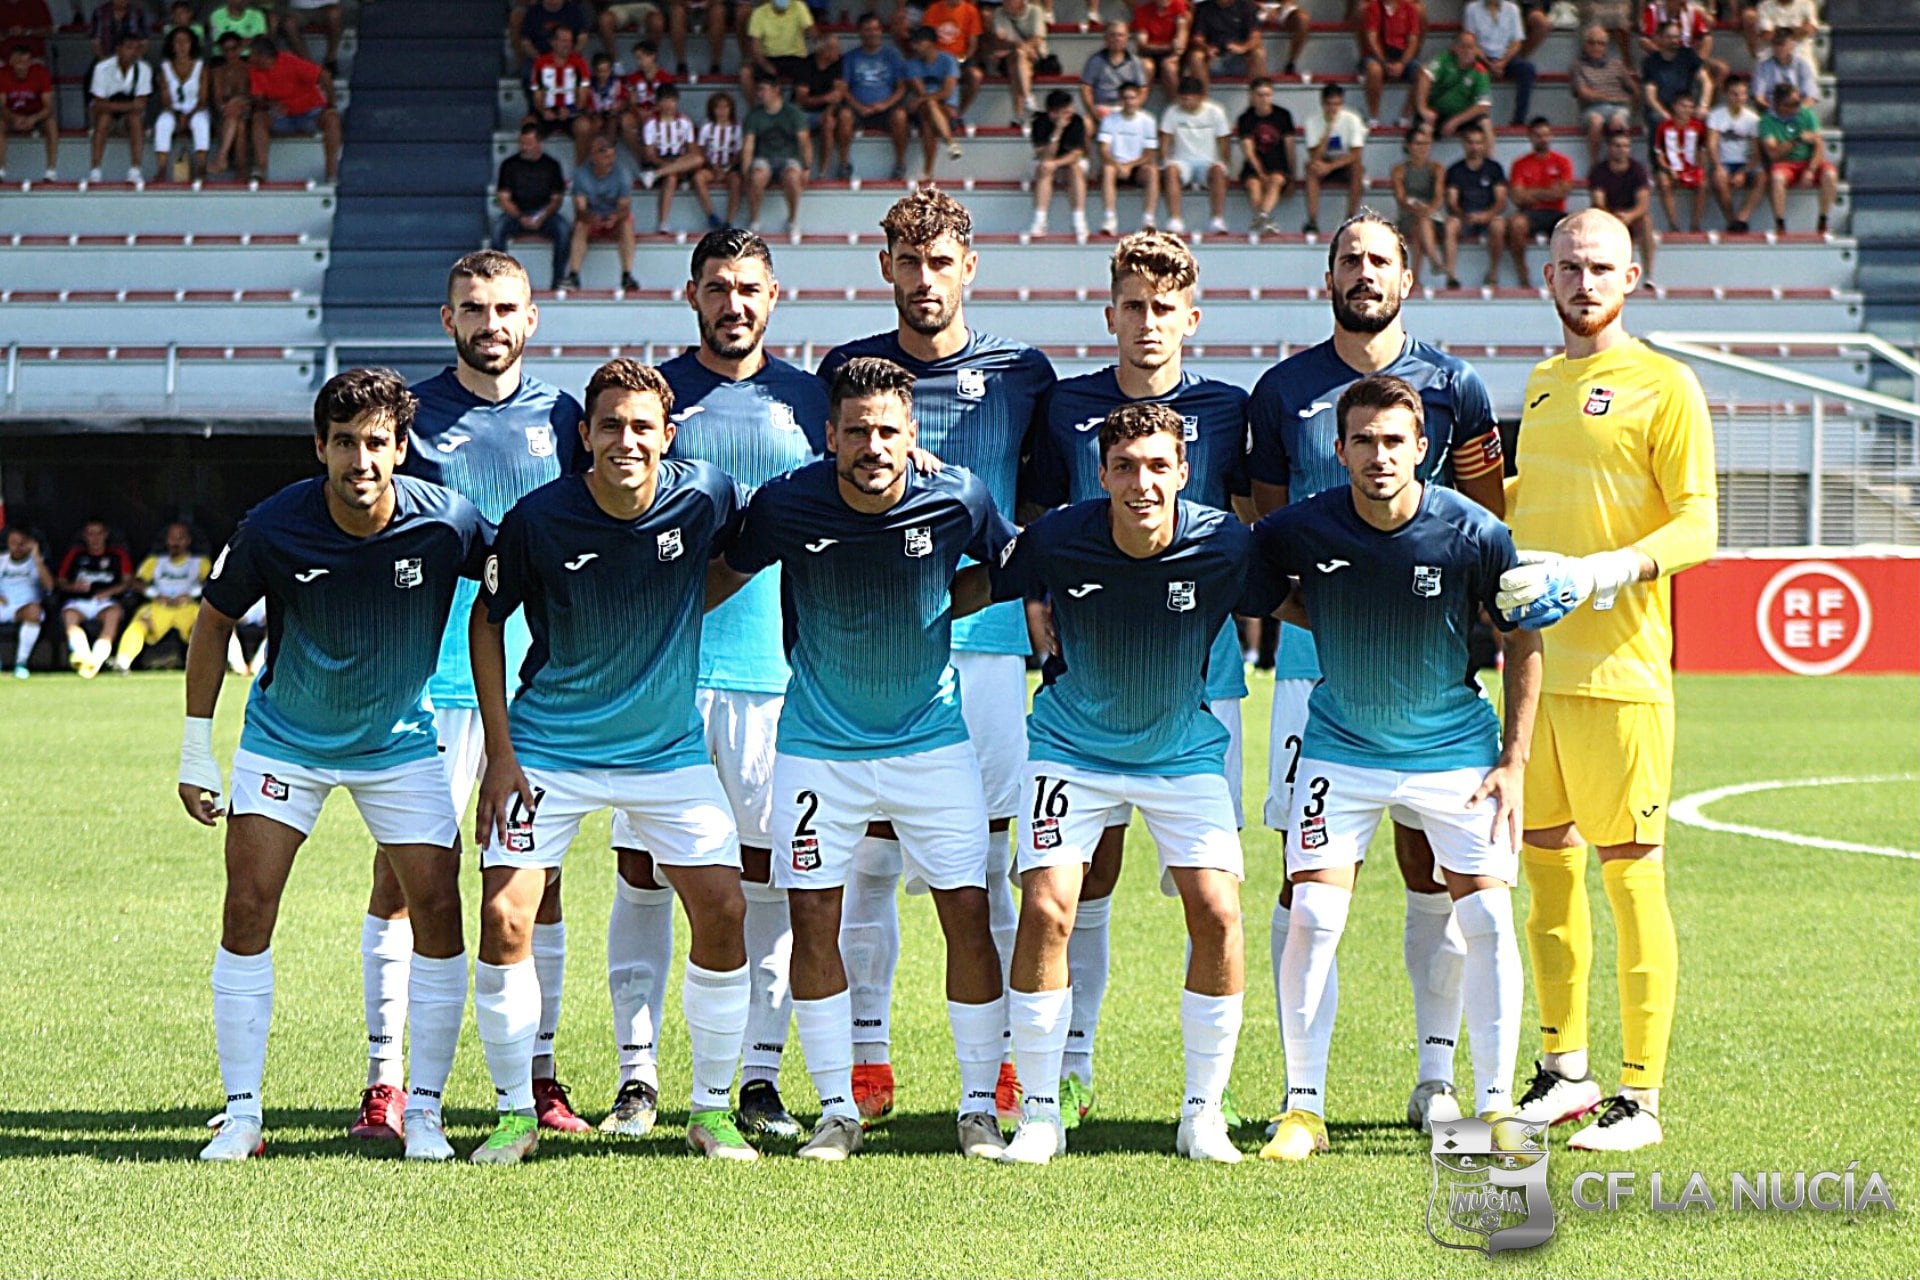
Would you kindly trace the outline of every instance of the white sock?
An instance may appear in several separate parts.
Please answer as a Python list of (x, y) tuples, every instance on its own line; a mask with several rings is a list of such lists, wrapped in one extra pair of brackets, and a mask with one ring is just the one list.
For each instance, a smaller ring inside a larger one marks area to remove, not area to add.
[(1522, 997), (1522, 970), (1510, 890), (1504, 887), (1484, 889), (1458, 900), (1453, 907), (1466, 943), (1464, 994), (1478, 1112), (1512, 1110), (1511, 1084), (1518, 1052)]
[(227, 1115), (262, 1120), (262, 1084), (274, 990), (274, 971), (271, 949), (250, 957), (238, 955), (218, 947), (212, 969), (213, 1012), (221, 1077), (226, 1099)]
[(1407, 890), (1403, 958), (1412, 989), (1418, 1056), (1416, 1079), (1453, 1081), (1455, 1052), (1462, 1019), (1462, 979), (1466, 947), (1451, 898), (1445, 892), (1430, 894)]
[(1101, 1007), (1108, 985), (1110, 969), (1110, 929), (1111, 897), (1080, 902), (1069, 937), (1067, 956), (1071, 980), (1072, 997), (1061, 1069), (1063, 1075), (1073, 1075), (1091, 1089), (1094, 1076), (1094, 1044)]
[(84, 629), (78, 626), (69, 626), (65, 631), (71, 654), (75, 657), (85, 660), (90, 656), (91, 646), (86, 636)]
[(742, 1054), (741, 1082), (777, 1082), (792, 1010), (790, 985), (792, 933), (787, 896), (784, 891), (751, 881), (743, 881), (742, 887), (746, 902), (744, 933), (751, 988)]
[(1181, 1024), (1185, 1066), (1185, 1092), (1182, 1105), (1183, 1118), (1207, 1109), (1217, 1109), (1229, 1080), (1244, 1012), (1244, 992), (1230, 995), (1207, 995), (1184, 989), (1181, 996)]
[(987, 1003), (965, 1004), (948, 999), (947, 1009), (961, 1081), (958, 1115), (995, 1112), (999, 1069), (1004, 1058), (1008, 1019), (1008, 1009), (1004, 994)]
[(532, 1061), (540, 1014), (540, 990), (533, 960), (529, 959), (503, 966), (479, 962), (475, 963), (474, 996), (476, 1022), (500, 1112), (532, 1112)]
[(1325, 1116), (1325, 1077), (1338, 995), (1329, 982), (1332, 965), (1351, 905), (1351, 892), (1319, 881), (1295, 884), (1286, 946), (1280, 971), (1280, 1008), (1287, 1066), (1287, 1106)]
[[(1282, 1007), (1280, 978), (1283, 958), (1290, 926), (1291, 912), (1286, 904), (1276, 899), (1270, 926), (1270, 960), (1276, 1000), (1277, 1026), (1283, 1031), (1283, 1050), (1285, 1019)], [(1337, 956), (1329, 964), (1326, 981), (1327, 1000), (1337, 1007), (1339, 992), (1339, 980)]]
[[(873, 876), (855, 870), (850, 874), (843, 899), (840, 947), (849, 985), (852, 1035), (858, 1063), (890, 1061), (890, 999), (901, 946), (896, 897), (899, 875)], [(898, 842), (863, 836), (862, 842), (890, 851), (898, 863)]]
[(752, 986), (748, 965), (729, 971), (713, 971), (687, 961), (682, 989), (683, 1012), (689, 1032), (692, 1073), (691, 1112), (731, 1109), (733, 1079), (740, 1060), (742, 1039), (747, 1025)]
[(36, 645), (42, 630), (42, 624), (38, 622), (20, 622), (18, 626), (15, 666), (25, 666)]
[(549, 924), (535, 923), (532, 929), (531, 951), (541, 996), (541, 1006), (533, 1067), (534, 1078), (549, 1079), (554, 1077), (553, 1047), (561, 1012), (566, 950), (566, 927), (564, 921)]
[(607, 946), (609, 985), (621, 1086), (636, 1078), (658, 1089), (657, 1034), (673, 950), (673, 895), (670, 889), (640, 889), (616, 875), (615, 895), (609, 919)]
[(402, 1039), (407, 1022), (413, 935), (409, 917), (390, 920), (368, 914), (363, 921), (361, 948), (363, 979), (363, 999), (369, 1049), (368, 1086), (379, 1084), (398, 1086), (402, 1084)]
[(808, 1072), (821, 1099), (821, 1119), (836, 1116), (857, 1120), (859, 1114), (852, 1097), (853, 1049), (849, 992), (843, 992), (818, 1000), (794, 999), (793, 1004), (794, 1021)]
[(468, 994), (468, 956), (464, 951), (450, 958), (413, 957), (408, 992), (409, 1020), (408, 1109), (441, 1110), (443, 1093), (452, 1066)]
[(1548, 1070), (1567, 1079), (1579, 1080), (1588, 1077), (1588, 1050), (1584, 1049), (1560, 1052), (1543, 1052), (1543, 1066)]
[(1019, 916), (1009, 873), (1011, 862), (1011, 831), (995, 832), (989, 831), (986, 884), (989, 901), (990, 927), (1001, 968), (1003, 992), (1006, 988), (1018, 927)]
[(1022, 1088), (1024, 1104), (1058, 1123), (1060, 1119), (1059, 1082), (1064, 1077), (1063, 1052), (1068, 1041), (1071, 1009), (1075, 998), (1071, 987), (1034, 993), (1009, 991), (1007, 1000), (1017, 1074)]

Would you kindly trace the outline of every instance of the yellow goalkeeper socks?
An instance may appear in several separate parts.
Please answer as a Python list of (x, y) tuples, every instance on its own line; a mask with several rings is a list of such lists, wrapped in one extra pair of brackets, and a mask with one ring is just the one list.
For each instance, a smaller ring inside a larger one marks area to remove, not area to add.
[(1526, 924), (1544, 1048), (1548, 1052), (1579, 1050), (1587, 1047), (1588, 984), (1593, 948), (1589, 899), (1585, 882), (1586, 848), (1551, 850), (1527, 846), (1523, 847), (1523, 869), (1532, 900)]
[(1667, 901), (1664, 861), (1657, 857), (1602, 862), (1602, 877), (1614, 915), (1618, 942), (1618, 979), (1622, 1026), (1622, 1086), (1639, 1090), (1657, 1090), (1662, 1082), (1677, 995), (1678, 948), (1674, 925)]

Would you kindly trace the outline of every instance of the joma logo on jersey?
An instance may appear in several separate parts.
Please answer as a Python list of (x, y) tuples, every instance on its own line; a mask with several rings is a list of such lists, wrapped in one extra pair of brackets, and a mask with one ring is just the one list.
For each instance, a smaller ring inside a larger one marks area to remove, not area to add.
[(791, 864), (795, 871), (810, 871), (818, 869), (821, 865), (818, 836), (795, 836), (791, 843)]
[(983, 399), (986, 394), (986, 383), (984, 370), (967, 368), (958, 370), (956, 374), (956, 393), (963, 398), (975, 400)]
[(930, 525), (909, 527), (905, 532), (905, 554), (909, 557), (918, 558), (930, 555), (933, 550), (932, 529)]
[(681, 529), (677, 527), (657, 535), (657, 551), (659, 560), (663, 562), (679, 559), (684, 549)]
[(1442, 568), (1438, 566), (1415, 565), (1413, 569), (1412, 591), (1420, 597), (1438, 597), (1442, 592)]
[(1192, 611), (1196, 606), (1196, 582), (1190, 580), (1168, 582), (1167, 606), (1169, 610), (1179, 612)]
[(1595, 387), (1590, 389), (1588, 397), (1583, 407), (1583, 413), (1589, 416), (1605, 416), (1608, 412), (1615, 393), (1607, 388)]
[(531, 426), (525, 429), (528, 452), (532, 457), (550, 457), (554, 452), (554, 437), (550, 423), (537, 426)]
[(421, 585), (425, 579), (422, 559), (418, 557), (397, 559), (394, 563), (394, 581), (397, 588), (407, 589)]

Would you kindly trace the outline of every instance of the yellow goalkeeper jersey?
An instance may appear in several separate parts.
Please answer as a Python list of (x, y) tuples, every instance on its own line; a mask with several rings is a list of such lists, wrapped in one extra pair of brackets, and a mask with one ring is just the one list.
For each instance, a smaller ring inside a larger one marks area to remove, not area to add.
[(208, 573), (208, 563), (203, 556), (190, 554), (178, 560), (169, 556), (151, 555), (141, 564), (137, 577), (151, 585), (150, 596), (173, 596), (199, 598), (201, 586)]
[(1671, 703), (1672, 622), (1669, 576), (1711, 557), (1717, 543), (1717, 491), (1711, 422), (1703, 393), (1690, 368), (1634, 340), (1585, 359), (1551, 358), (1534, 367), (1527, 386), (1516, 454), (1517, 477), (1509, 484), (1506, 515), (1518, 547), (1579, 556), (1633, 545), (1659, 565), (1660, 579), (1623, 588), (1610, 611), (1585, 606), (1544, 632), (1544, 691), (1633, 702)]

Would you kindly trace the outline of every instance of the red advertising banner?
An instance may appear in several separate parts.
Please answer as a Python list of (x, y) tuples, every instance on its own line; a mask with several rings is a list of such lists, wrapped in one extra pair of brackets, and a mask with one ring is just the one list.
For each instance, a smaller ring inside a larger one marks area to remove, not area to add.
[(1920, 673), (1920, 558), (1849, 555), (1832, 559), (1722, 558), (1684, 572), (1673, 583), (1676, 637), (1675, 668), (1681, 671), (1818, 675), (1884, 672)]

